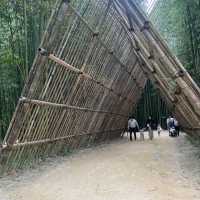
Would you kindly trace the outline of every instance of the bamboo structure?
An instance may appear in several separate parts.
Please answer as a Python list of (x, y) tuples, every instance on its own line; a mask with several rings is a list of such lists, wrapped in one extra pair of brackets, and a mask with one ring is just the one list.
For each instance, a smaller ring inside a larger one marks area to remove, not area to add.
[(119, 137), (126, 126), (129, 115), (136, 106), (148, 78), (153, 82), (177, 117), (188, 132), (194, 134), (199, 134), (200, 102), (200, 94), (199, 89), (178, 60), (171, 53), (166, 45), (142, 12), (132, 0), (70, 0), (57, 0), (53, 12), (25, 86), (1, 148), (0, 161), (2, 172), (31, 165), (50, 155), (56, 155), (60, 153), (102, 142)]
[(116, 8), (120, 14), (124, 17), (125, 26), (131, 30), (129, 34), (132, 39), (133, 43), (137, 52), (138, 58), (145, 65), (142, 65), (148, 76), (153, 82), (167, 102), (169, 107), (172, 109), (175, 115), (181, 123), (182, 127), (189, 133), (193, 135), (200, 135), (200, 94), (200, 90), (196, 84), (192, 79), (188, 73), (184, 68), (177, 58), (172, 54), (167, 46), (155, 29), (151, 23), (138, 7), (138, 6), (131, 1), (116, 0), (115, 3)]

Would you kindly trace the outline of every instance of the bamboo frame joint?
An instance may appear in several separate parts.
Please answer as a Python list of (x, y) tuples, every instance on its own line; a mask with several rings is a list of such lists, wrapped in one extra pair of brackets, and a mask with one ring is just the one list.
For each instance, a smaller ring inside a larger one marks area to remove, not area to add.
[(182, 91), (181, 87), (177, 85), (174, 92), (175, 95), (179, 95), (183, 92)]
[(176, 72), (174, 76), (176, 78), (184, 77), (185, 75), (185, 71), (184, 70), (180, 70)]
[(135, 47), (135, 51), (137, 52), (141, 50), (140, 49), (139, 47)]
[(135, 32), (134, 28), (132, 27), (131, 26), (128, 30), (131, 32)]
[(149, 30), (150, 26), (150, 22), (149, 21), (145, 21), (143, 26), (140, 31), (143, 32), (145, 30)]
[(154, 74), (156, 73), (156, 69), (154, 67), (151, 72)]
[(176, 103), (177, 104), (179, 100), (177, 100), (179, 99), (175, 96), (173, 100), (172, 101), (174, 105), (173, 105), (174, 107)]
[(155, 57), (153, 53), (150, 53), (148, 57), (149, 60), (153, 60)]
[(137, 80), (136, 77), (134, 77), (132, 76), (133, 81), (136, 81)]
[(40, 55), (45, 56), (49, 56), (51, 54), (45, 49), (40, 47), (39, 49), (38, 47), (38, 53), (39, 51)]
[(111, 49), (109, 52), (110, 55), (113, 55), (114, 53), (113, 49), (112, 51)]
[(95, 32), (93, 32), (93, 37), (98, 37), (99, 36), (99, 32), (97, 31)]

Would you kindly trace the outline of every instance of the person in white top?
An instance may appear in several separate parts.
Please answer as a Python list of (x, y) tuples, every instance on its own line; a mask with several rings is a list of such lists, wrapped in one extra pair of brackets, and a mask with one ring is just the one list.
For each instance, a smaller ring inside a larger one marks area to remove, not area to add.
[(173, 116), (169, 116), (167, 119), (167, 123), (166, 121), (167, 125), (167, 128), (169, 132), (170, 128), (174, 127), (174, 120)]
[(130, 134), (130, 139), (132, 142), (132, 133), (134, 133), (134, 137), (136, 141), (136, 138), (137, 140), (136, 133), (139, 129), (139, 126), (137, 121), (134, 117), (130, 117), (128, 121), (128, 130)]

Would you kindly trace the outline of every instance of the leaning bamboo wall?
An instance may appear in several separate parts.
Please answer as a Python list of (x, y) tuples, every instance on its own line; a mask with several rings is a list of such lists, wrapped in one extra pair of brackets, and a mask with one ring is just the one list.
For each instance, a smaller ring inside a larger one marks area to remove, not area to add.
[(200, 136), (200, 89), (193, 80), (177, 58), (172, 54), (167, 46), (155, 29), (151, 23), (134, 2), (130, 0), (115, 0), (115, 7), (118, 12), (123, 16), (124, 25), (129, 29), (129, 35), (134, 45), (135, 52), (137, 56), (140, 61), (145, 74), (150, 78), (159, 91), (161, 95), (166, 101), (168, 105), (180, 122), (185, 131), (186, 131), (194, 136)]
[(109, 0), (71, 0), (70, 3), (65, 0), (58, 0), (56, 4), (40, 47), (21, 97), (8, 130), (1, 149), (1, 158), (0, 162), (2, 171), (6, 171), (32, 165), (47, 156), (54, 155), (67, 150), (68, 151), (93, 144), (119, 137), (127, 123), (128, 116), (136, 104), (146, 83), (146, 77), (142, 70), (141, 63), (138, 59), (130, 37), (128, 34), (128, 28), (123, 25), (123, 17), (117, 12), (113, 1)]
[(75, 149), (119, 137), (127, 123), (128, 116), (137, 103), (148, 77), (157, 88), (186, 131), (193, 135), (200, 135), (200, 90), (176, 57), (172, 54), (152, 25), (138, 7), (132, 0), (70, 0), (58, 0), (50, 20), (37, 56), (35, 60), (28, 79), (12, 120), (1, 149), (0, 160), (2, 171), (23, 167), (39, 161), (44, 157)]

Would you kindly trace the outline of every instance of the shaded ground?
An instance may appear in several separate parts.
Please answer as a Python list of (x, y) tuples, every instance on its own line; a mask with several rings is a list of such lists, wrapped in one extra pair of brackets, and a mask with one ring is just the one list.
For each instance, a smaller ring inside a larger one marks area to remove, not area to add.
[(86, 149), (65, 158), (59, 158), (53, 161), (50, 161), (39, 168), (26, 172), (22, 175), (13, 177), (4, 178), (0, 180), (0, 200), (78, 200), (82, 199), (93, 200), (182, 200), (200, 200), (200, 170), (199, 149), (191, 144), (183, 135), (178, 138), (169, 138), (165, 132), (161, 137), (157, 137), (152, 141), (147, 140), (143, 141), (131, 142), (126, 138), (115, 141), (109, 144), (102, 145), (93, 149)]

